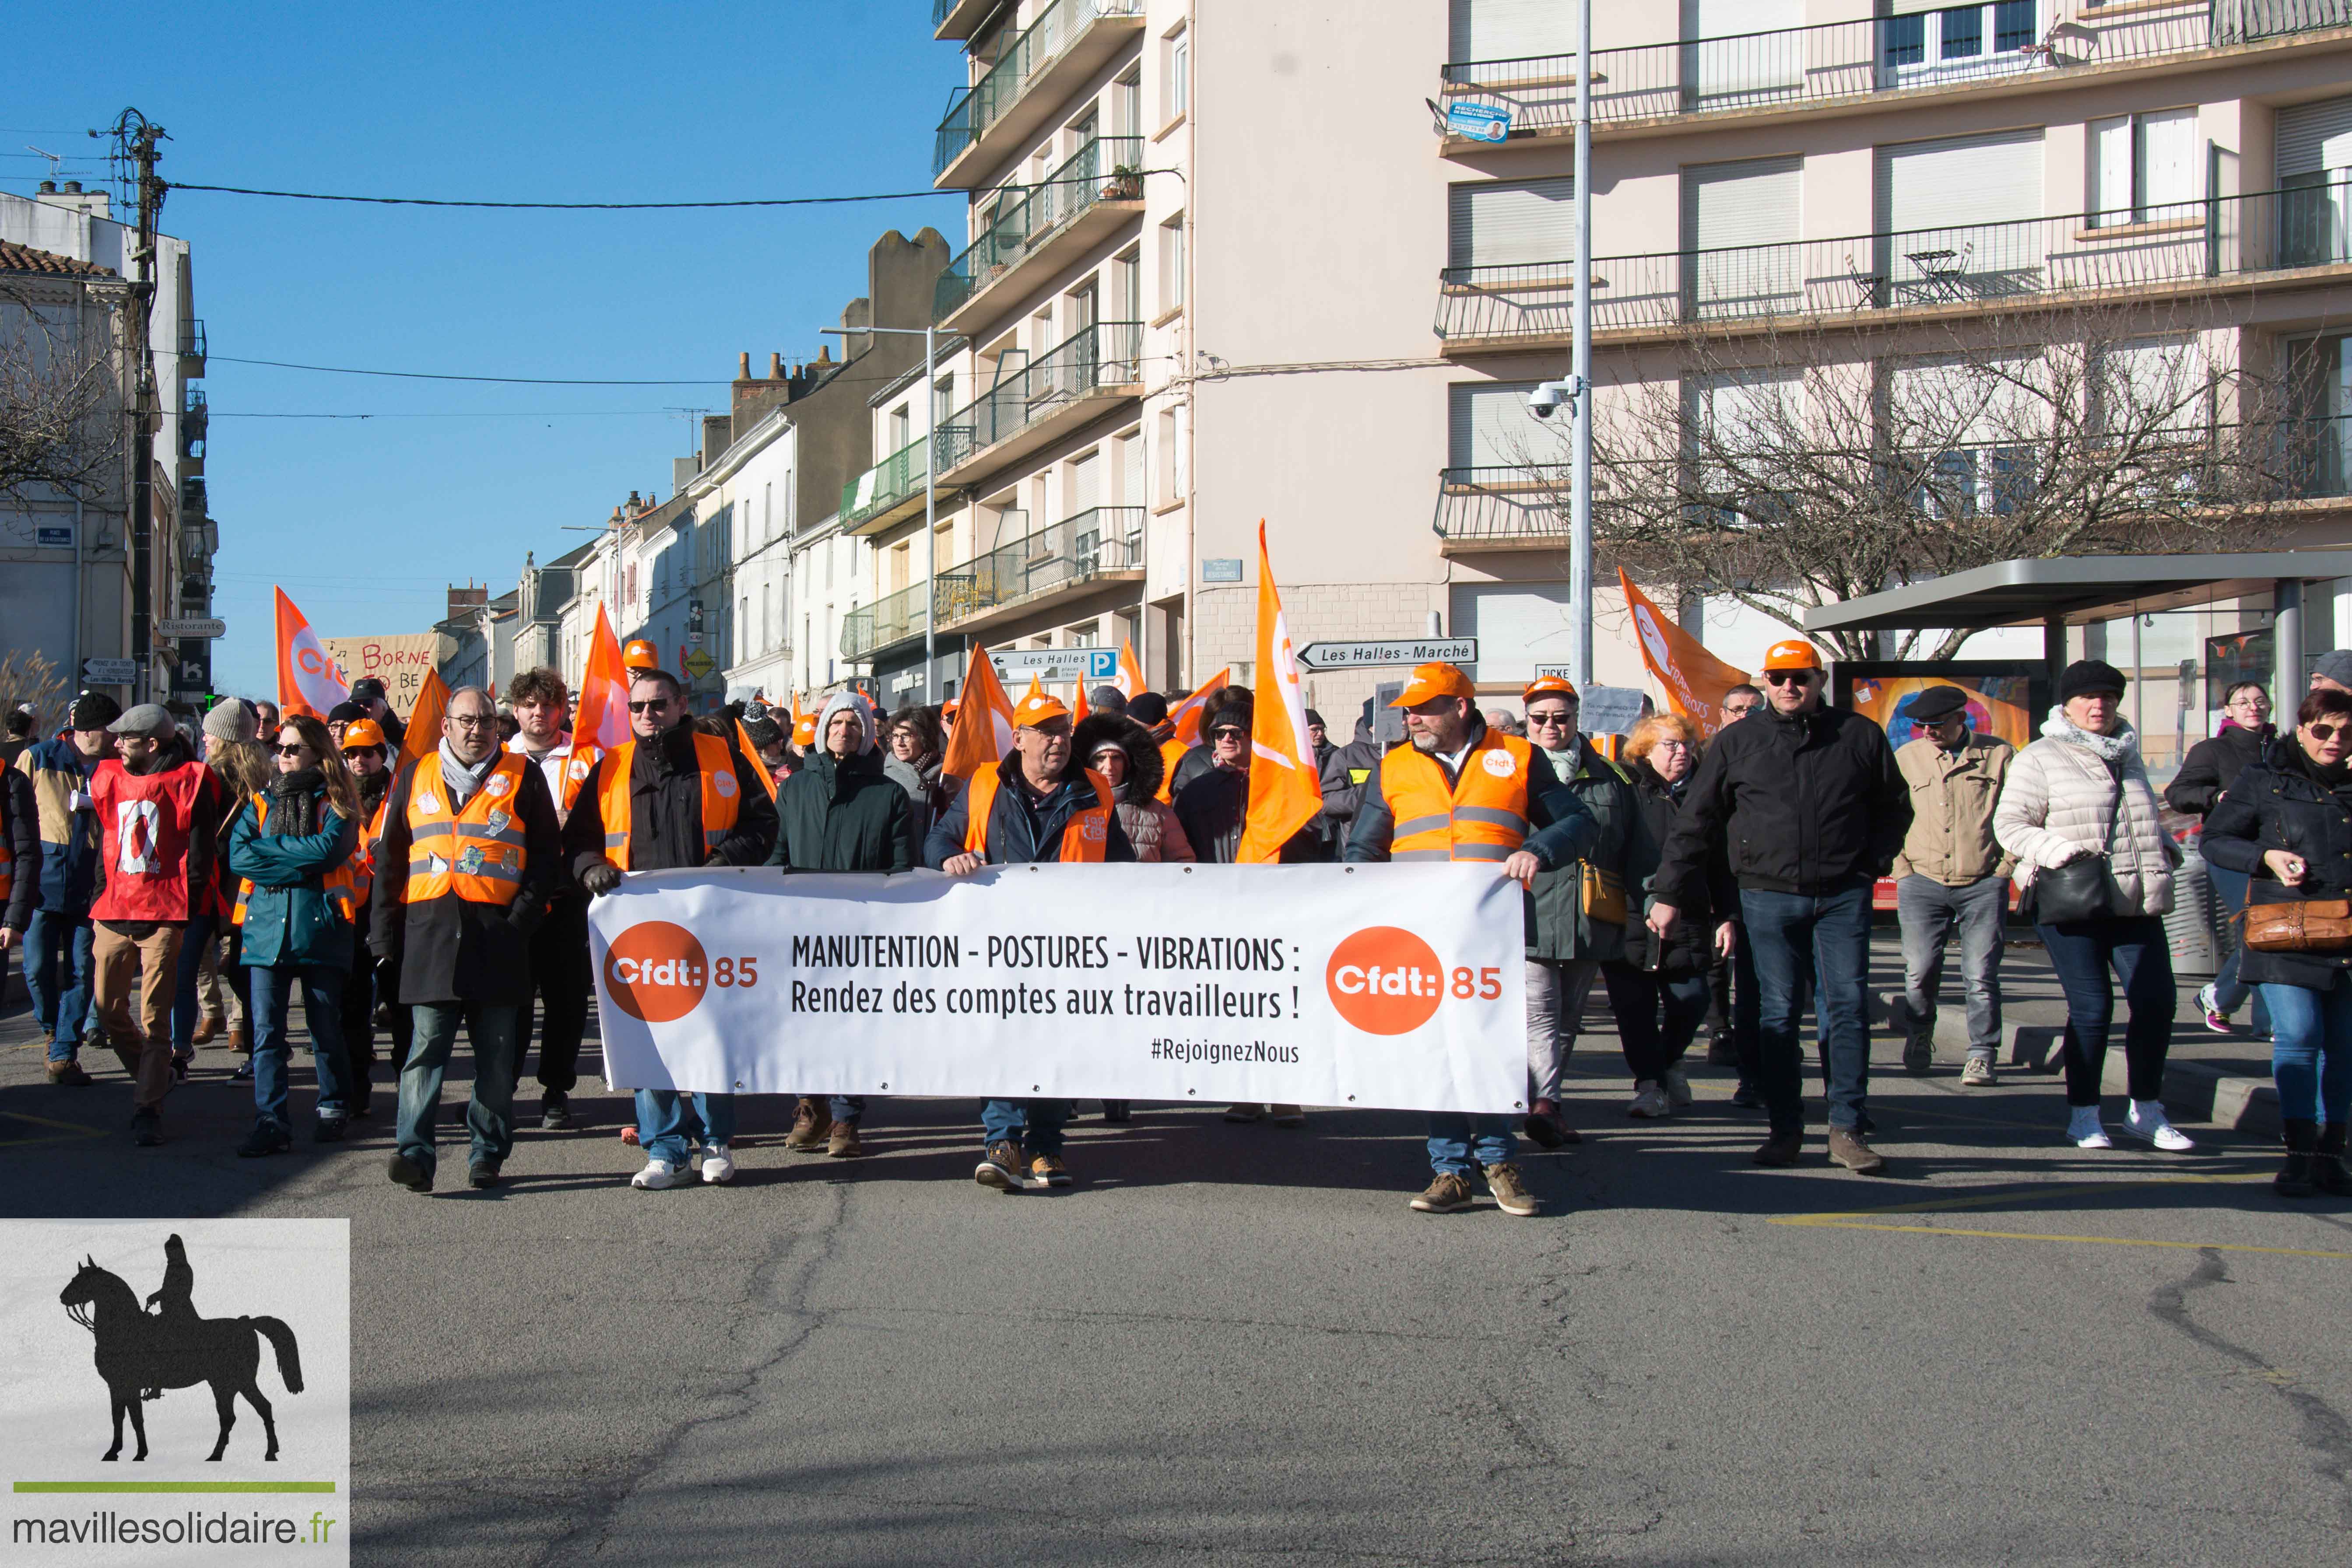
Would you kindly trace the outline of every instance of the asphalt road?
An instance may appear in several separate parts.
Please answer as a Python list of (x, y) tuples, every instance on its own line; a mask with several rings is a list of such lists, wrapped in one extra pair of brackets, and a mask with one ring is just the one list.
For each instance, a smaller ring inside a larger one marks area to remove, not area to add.
[(2056, 1080), (2015, 1073), (1990, 1092), (1885, 1072), (1874, 1104), (1895, 1176), (1869, 1182), (1809, 1161), (1788, 1173), (1750, 1169), (1754, 1121), (1721, 1104), (1728, 1079), (1701, 1072), (1698, 1110), (1667, 1125), (1627, 1122), (1613, 1038), (1588, 1040), (1572, 1113), (1589, 1142), (1524, 1161), (1546, 1215), (1421, 1215), (1405, 1207), (1427, 1174), (1412, 1116), (1320, 1111), (1302, 1131), (1222, 1124), (1212, 1110), (1140, 1106), (1131, 1126), (1078, 1123), (1067, 1193), (1003, 1195), (973, 1184), (974, 1110), (947, 1101), (876, 1101), (862, 1162), (787, 1153), (780, 1101), (748, 1110), (733, 1187), (633, 1192), (620, 1098), (581, 1098), (584, 1131), (524, 1134), (500, 1191), (470, 1193), (454, 1150), (429, 1199), (387, 1183), (383, 1115), (357, 1143), (253, 1163), (231, 1155), (251, 1108), (217, 1049), (170, 1103), (166, 1148), (130, 1147), (127, 1085), (109, 1063), (89, 1089), (49, 1089), (21, 1011), (0, 1022), (0, 1205), (8, 1215), (347, 1215), (353, 1221), (355, 1547), (360, 1561), (409, 1565), (780, 1562), (816, 1564), (1587, 1563), (2328, 1563), (2352, 1560), (2352, 1204), (2274, 1199), (2266, 1149), (2223, 1133), (2191, 1158), (2063, 1147)]

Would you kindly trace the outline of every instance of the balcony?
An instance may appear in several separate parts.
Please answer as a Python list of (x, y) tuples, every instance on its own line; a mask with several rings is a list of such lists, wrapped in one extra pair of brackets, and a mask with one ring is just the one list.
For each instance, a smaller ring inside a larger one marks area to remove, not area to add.
[(850, 611), (844, 620), (840, 647), (842, 658), (852, 662), (866, 661), (893, 646), (923, 637), (928, 627), (929, 607), (925, 595), (926, 584), (919, 583), (883, 597), (868, 606)]
[[(926, 467), (923, 438), (918, 437), (844, 487), (838, 517), (844, 533), (871, 534), (924, 510)], [(939, 465), (945, 466), (955, 455), (957, 438), (944, 426), (940, 434)], [(941, 483), (932, 487), (940, 500), (952, 494), (952, 488)]]
[[(1753, 246), (1594, 258), (1591, 286), (1595, 341), (1670, 337), (1696, 327), (1753, 330), (1769, 321), (1907, 319), (2025, 308), (2056, 300), (2154, 300), (2218, 292), (2253, 281), (2332, 283), (2352, 279), (2352, 183), (2261, 192), (2151, 208)], [(1570, 344), (1571, 334), (1571, 263), (1559, 262), (1444, 269), (1434, 330), (1450, 355)]]
[(1045, 129), (1064, 107), (1063, 100), (1144, 28), (1143, 0), (1055, 0), (1004, 51), (979, 81), (957, 96), (935, 134), (934, 185), (943, 188), (975, 188), (987, 183), (987, 175)]
[(993, 626), (1089, 588), (1114, 583), (1140, 583), (1143, 575), (1142, 538), (1145, 507), (1097, 507), (982, 554), (968, 563), (940, 574), (939, 611), (944, 630), (975, 636)]
[(184, 318), (181, 321), (177, 353), (180, 360), (179, 374), (184, 379), (199, 379), (205, 375), (206, 342), (205, 324), (201, 319)]
[(204, 459), (208, 425), (208, 405), (205, 392), (199, 388), (185, 388), (179, 428), (180, 457), (185, 461), (197, 465), (199, 469)]
[(1001, 213), (937, 280), (933, 319), (941, 328), (966, 332), (985, 317), (992, 297), (1000, 302), (1016, 300), (1028, 283), (1052, 274), (1142, 210), (1142, 139), (1139, 137), (1097, 138)]
[[(2043, 26), (2035, 0), (1989, 0), (1927, 12), (1594, 51), (1591, 112), (1597, 128), (1627, 128), (1738, 113), (1822, 107), (2005, 84), (2040, 87), (2074, 74), (2216, 49), (2248, 49), (2352, 26), (2352, 0), (2189, 0), (2081, 5), (2065, 21)], [(1441, 71), (1441, 103), (1474, 103), (1507, 111), (1511, 138), (1558, 136), (1573, 132), (1575, 55), (1449, 63)], [(1475, 149), (1480, 142), (1450, 138), (1448, 153)]]
[(1000, 367), (999, 383), (952, 416), (940, 426), (940, 483), (960, 487), (1045, 446), (1142, 394), (1139, 357), (1142, 327), (1137, 322), (1102, 322), (1085, 329), (1017, 370)]
[(1530, 467), (1449, 468), (1441, 472), (1438, 500), (1433, 526), (1446, 550), (1567, 548), (1570, 533), (1564, 476), (1559, 471)]
[(933, 0), (931, 20), (936, 39), (961, 41), (967, 38), (987, 16), (998, 7), (1001, 0)]

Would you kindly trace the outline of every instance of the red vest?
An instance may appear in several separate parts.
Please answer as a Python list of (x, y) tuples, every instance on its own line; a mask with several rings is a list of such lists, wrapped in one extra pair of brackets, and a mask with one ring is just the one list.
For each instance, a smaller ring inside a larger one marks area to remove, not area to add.
[[(134, 774), (118, 759), (100, 763), (89, 784), (100, 833), (105, 887), (89, 911), (93, 920), (121, 921), (184, 921), (192, 918), (188, 858), (194, 808), (207, 784), (204, 765), (191, 762), (148, 775)], [(206, 889), (198, 889), (199, 910), (210, 907)]]

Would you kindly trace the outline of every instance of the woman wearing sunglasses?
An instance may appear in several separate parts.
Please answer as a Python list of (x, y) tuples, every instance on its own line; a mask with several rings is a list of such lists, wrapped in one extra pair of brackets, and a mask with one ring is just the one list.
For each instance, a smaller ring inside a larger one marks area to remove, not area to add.
[(285, 1152), (292, 1144), (287, 1086), (289, 1048), (287, 1027), (294, 981), (301, 979), (318, 1082), (316, 1142), (341, 1142), (349, 1108), (345, 1044), (339, 1018), (341, 990), (352, 964), (358, 885), (352, 863), (361, 820), (360, 798), (351, 772), (324, 723), (299, 713), (283, 721), (274, 742), (276, 774), (262, 795), (244, 803), (231, 825), (229, 867), (242, 881), (242, 961), (249, 970), (255, 1031), (253, 1072), (257, 1115), (254, 1130), (236, 1150), (240, 1156), (257, 1157)]
[[(2309, 691), (2297, 712), (2297, 729), (2239, 774), (2206, 817), (2203, 854), (2214, 865), (2241, 874), (2251, 905), (2352, 897), (2352, 694), (2325, 689)], [(2288, 1155), (2273, 1184), (2284, 1196), (2305, 1197), (2319, 1190), (2352, 1195), (2352, 1173), (2344, 1162), (2352, 1113), (2352, 951), (2269, 952), (2241, 947), (2240, 978), (2259, 988), (2273, 1024), (2273, 1064)]]
[[(2246, 768), (2259, 761), (2276, 737), (2266, 691), (2258, 682), (2242, 681), (2232, 684), (2224, 694), (2224, 716), (2218, 733), (2190, 748), (2178, 773), (2163, 793), (2168, 805), (2185, 815), (2204, 817)], [(2197, 996), (2207, 1027), (2216, 1033), (2231, 1033), (2230, 1016), (2246, 1002), (2250, 987), (2241, 974), (2241, 957), (2234, 942), (2234, 928), (2225, 925), (2219, 934), (2228, 952), (2214, 980), (2200, 989)], [(2208, 861), (2208, 872), (2222, 918), (2246, 902), (2247, 878)], [(2258, 1035), (2270, 1033), (2265, 1005), (2258, 1001), (2252, 1023)]]
[(2036, 738), (2012, 759), (1994, 816), (1995, 838), (2018, 859), (2018, 879), (2034, 900), (2037, 927), (2065, 995), (2068, 1015), (2063, 1047), (2072, 1142), (2084, 1150), (2113, 1147), (2099, 1114), (2104, 1068), (2115, 1009), (2109, 970), (2119, 979), (2131, 1011), (2125, 1039), (2130, 1102), (2125, 1131), (2163, 1151), (2187, 1152), (2192, 1142), (2169, 1125), (2159, 1098), (2177, 997), (2163, 917), (2172, 908), (2172, 875), (2179, 853), (2159, 821), (2159, 805), (2140, 755), (2137, 732), (2120, 710), (2126, 679), (2103, 660), (2082, 660), (2064, 668), (2058, 682), (2058, 701)]

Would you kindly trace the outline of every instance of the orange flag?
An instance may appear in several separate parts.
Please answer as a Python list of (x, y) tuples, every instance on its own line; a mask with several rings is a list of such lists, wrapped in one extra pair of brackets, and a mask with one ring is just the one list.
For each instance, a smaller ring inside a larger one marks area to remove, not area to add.
[(604, 752), (625, 742), (630, 734), (626, 704), (628, 685), (621, 647), (601, 604), (583, 670), (578, 710), (573, 724), (574, 748), (586, 744)]
[(1087, 689), (1085, 682), (1082, 679), (1076, 685), (1073, 711), (1074, 723), (1083, 721), (1091, 714), (1087, 700)]
[(306, 618), (281, 589), (275, 589), (277, 701), (281, 712), (310, 712), (320, 717), (349, 698), (350, 682), (342, 670), (328, 657)]
[(1667, 618), (1634, 586), (1621, 567), (1620, 581), (1646, 666), (1664, 689), (1668, 704), (1675, 712), (1691, 719), (1706, 737), (1715, 735), (1727, 722), (1720, 705), (1729, 688), (1749, 682), (1749, 674), (1714, 657), (1705, 647)]
[(1189, 696), (1170, 715), (1175, 739), (1188, 747), (1200, 744), (1205, 704), (1209, 697), (1229, 683), (1230, 667), (1221, 669), (1199, 689)]
[(416, 700), (408, 717), (399, 760), (411, 761), (434, 754), (442, 740), (444, 718), (450, 693), (436, 669), (427, 668)]
[(1123, 638), (1120, 646), (1118, 671), (1111, 683), (1126, 697), (1130, 699), (1147, 689), (1130, 641)]
[(968, 780), (982, 768), (996, 765), (1013, 750), (1013, 708), (984, 647), (976, 646), (959, 700), (960, 705), (942, 769), (945, 773)]
[(739, 718), (736, 721), (737, 735), (742, 753), (750, 763), (772, 800), (777, 795), (777, 783), (752, 740), (743, 721)]
[(1282, 846), (1322, 809), (1321, 783), (1307, 730), (1299, 671), (1267, 551), (1264, 520), (1258, 530), (1261, 559), (1255, 638), (1256, 680), (1251, 740), (1253, 757), (1248, 781), (1248, 803), (1244, 830), (1234, 853), (1235, 863), (1276, 863)]

